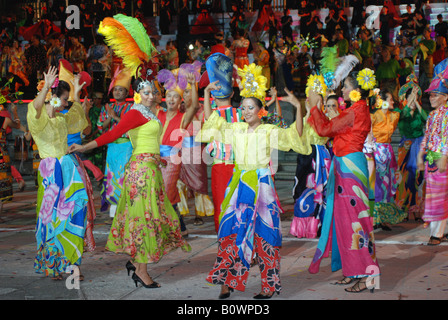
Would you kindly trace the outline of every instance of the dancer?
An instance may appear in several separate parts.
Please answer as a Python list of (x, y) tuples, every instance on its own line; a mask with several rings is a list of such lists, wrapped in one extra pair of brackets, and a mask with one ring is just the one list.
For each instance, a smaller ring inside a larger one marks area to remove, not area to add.
[[(330, 120), (320, 111), (321, 97), (312, 90), (310, 92), (309, 103), (312, 107), (308, 121), (320, 136), (334, 137), (334, 154), (327, 184), (327, 204), (321, 234), (316, 252), (309, 268), (309, 273), (317, 273), (322, 259), (328, 255), (331, 249), (332, 271), (342, 269), (344, 278), (335, 283), (341, 285), (349, 284), (355, 281), (354, 286), (344, 289), (348, 292), (360, 292), (368, 289), (367, 276), (375, 277), (380, 273), (375, 248), (372, 223), (370, 214), (369, 199), (368, 171), (366, 158), (362, 151), (364, 143), (371, 127), (370, 113), (366, 100), (376, 81), (373, 74), (366, 74), (367, 78), (358, 78), (357, 74), (353, 73), (346, 77), (343, 83), (342, 92), (344, 100), (351, 101), (351, 106), (342, 111), (340, 115)], [(336, 74), (335, 79), (340, 77)]]
[(417, 167), (417, 157), (421, 143), (423, 139), (427, 116), (427, 112), (420, 105), (419, 99), (422, 94), (421, 90), (413, 74), (407, 78), (406, 84), (401, 87), (399, 93), (400, 100), (404, 106), (401, 111), (400, 118), (398, 125), (402, 138), (399, 145), (398, 152), (398, 164), (400, 176), (399, 183), (395, 197), (395, 202), (397, 206), (407, 213), (407, 221), (412, 213), (416, 221), (422, 221), (421, 217), (424, 210), (424, 177), (423, 172), (420, 172)]
[(393, 110), (394, 101), (392, 95), (386, 88), (380, 91), (379, 97), (380, 101), (377, 106), (378, 110), (371, 115), (372, 129), (373, 136), (375, 139), (375, 149), (373, 153), (375, 161), (375, 201), (373, 213), (374, 221), (374, 226), (378, 226), (387, 231), (391, 230), (387, 224), (396, 224), (402, 222), (406, 217), (406, 213), (397, 207), (393, 200), (398, 184), (397, 177), (395, 173), (398, 168), (395, 155), (391, 143), (391, 137), (398, 124), (400, 113)]
[(437, 245), (448, 240), (448, 235), (444, 234), (448, 215), (448, 173), (447, 169), (448, 151), (448, 90), (447, 85), (448, 73), (447, 69), (448, 59), (445, 59), (434, 68), (434, 77), (429, 87), (426, 91), (430, 93), (430, 100), (431, 106), (434, 110), (430, 112), (426, 124), (425, 134), (420, 146), (417, 163), (418, 169), (425, 172), (426, 188), (425, 207), (423, 220), (430, 225), (430, 239), (427, 245)]
[(70, 94), (70, 86), (63, 75), (64, 68), (61, 62), (59, 78), (56, 86), (57, 68), (51, 66), (48, 73), (44, 73), (45, 85), (34, 100), (28, 106), (27, 121), (31, 134), (37, 145), (41, 159), (38, 172), (37, 215), (36, 232), (37, 254), (33, 264), (36, 271), (57, 280), (62, 279), (62, 273), (69, 271), (70, 266), (80, 266), (84, 249), (92, 251), (95, 247), (92, 231), (94, 210), (92, 198), (92, 191), (90, 181), (79, 159), (72, 155), (67, 155), (67, 134), (81, 131), (88, 125), (83, 108), (80, 103), (79, 95), (85, 83), (79, 84), (80, 75), (73, 77), (74, 99), (73, 105), (68, 113), (64, 115), (56, 111), (63, 109), (67, 105)]
[[(204, 90), (204, 111), (205, 119), (209, 118), (212, 112), (222, 117), (229, 123), (242, 122), (241, 108), (234, 108), (231, 103), (234, 92), (232, 87), (233, 83), (232, 77), (233, 73), (233, 64), (230, 58), (220, 53), (213, 53), (206, 61), (206, 71), (202, 76), (200, 83), (207, 84)], [(215, 231), (218, 232), (219, 228), (219, 217), (221, 210), (222, 201), (224, 200), (226, 187), (233, 174), (234, 166), (234, 156), (232, 146), (215, 140), (207, 145), (207, 151), (213, 159), (211, 174), (211, 187), (214, 209), (214, 213)], [(217, 108), (211, 109), (211, 95)]]
[[(83, 152), (106, 144), (121, 137), (127, 132), (133, 145), (133, 153), (125, 169), (123, 181), (122, 195), (119, 200), (117, 210), (106, 245), (107, 250), (117, 253), (125, 253), (131, 256), (131, 260), (126, 265), (128, 272), (133, 271), (132, 279), (137, 287), (139, 282), (144, 288), (159, 288), (160, 284), (152, 279), (147, 270), (147, 264), (157, 262), (166, 254), (176, 248), (181, 248), (187, 251), (192, 249), (182, 237), (180, 231), (180, 224), (176, 213), (166, 195), (160, 168), (164, 163), (160, 156), (160, 150), (159, 141), (161, 137), (162, 125), (156, 116), (153, 101), (155, 95), (154, 74), (148, 74), (150, 64), (151, 52), (155, 50), (144, 28), (135, 28), (141, 24), (137, 19), (118, 14), (111, 18), (105, 18), (101, 23), (99, 32), (106, 36), (106, 40), (117, 54), (122, 55), (123, 62), (133, 73), (138, 73), (138, 78), (134, 83), (135, 88), (134, 103), (130, 111), (124, 115), (119, 124), (113, 129), (94, 140), (82, 146), (74, 144), (68, 152)], [(136, 55), (146, 59), (141, 70), (139, 65), (133, 69)], [(143, 39), (149, 46), (145, 48), (146, 52), (139, 48), (135, 39)], [(115, 27), (122, 22), (130, 29)]]
[[(204, 222), (202, 217), (207, 216), (213, 216), (214, 212), (213, 203), (208, 194), (208, 187), (207, 166), (202, 156), (206, 145), (194, 141), (197, 132), (201, 129), (204, 119), (204, 108), (202, 104), (199, 104), (199, 108), (195, 115), (193, 120), (186, 129), (187, 133), (182, 142), (182, 163), (177, 186), (180, 198), (178, 205), (178, 210), (181, 215), (187, 215), (189, 211), (187, 200), (189, 191), (193, 192), (195, 208), (195, 216), (194, 225), (202, 225)], [(183, 93), (184, 104), (187, 110), (193, 107), (192, 96), (192, 89), (189, 83)]]
[(200, 67), (203, 64), (197, 61), (192, 64), (183, 64), (177, 69), (171, 71), (166, 69), (160, 70), (157, 76), (158, 82), (163, 83), (166, 91), (165, 99), (168, 110), (158, 109), (156, 114), (163, 126), (160, 155), (167, 163), (166, 167), (162, 168), (162, 174), (164, 178), (165, 188), (166, 192), (171, 203), (178, 213), (181, 224), (182, 235), (187, 237), (188, 233), (183, 220), (176, 205), (180, 202), (180, 197), (177, 185), (180, 175), (182, 160), (180, 154), (185, 130), (189, 125), (198, 110), (199, 103), (196, 83), (193, 88), (190, 82), (192, 96), (191, 101), (192, 105), (183, 114), (180, 110), (183, 94), (188, 82), (186, 76), (190, 73), (194, 73), (197, 82), (200, 77)]
[[(242, 78), (242, 95), (244, 99), (241, 106), (245, 121), (244, 123), (230, 123), (211, 110), (210, 105), (205, 102), (206, 121), (196, 140), (204, 142), (214, 139), (232, 144), (235, 155), (235, 170), (226, 190), (226, 195), (221, 207), (219, 231), (218, 236), (219, 240), (218, 255), (214, 266), (207, 277), (207, 281), (221, 285), (220, 299), (228, 298), (233, 289), (245, 291), (251, 260), (255, 254), (262, 278), (262, 290), (254, 299), (270, 299), (275, 292), (279, 293), (281, 289), (279, 274), (280, 268), (280, 257), (279, 248), (281, 244), (280, 208), (269, 166), (272, 149), (287, 151), (293, 148), (296, 152), (310, 154), (311, 149), (306, 137), (302, 135), (302, 118), (300, 101), (286, 88), (287, 96), (283, 99), (297, 108), (297, 121), (286, 130), (270, 124), (262, 124), (258, 113), (263, 110), (266, 79), (261, 75), (262, 68), (253, 64), (237, 71)], [(209, 85), (213, 87), (217, 85), (217, 80)]]
[[(106, 162), (103, 185), (101, 192), (101, 211), (107, 211), (109, 208), (109, 216), (113, 219), (121, 193), (121, 189), (125, 167), (132, 154), (132, 145), (126, 133), (120, 138), (107, 145)], [(125, 101), (129, 93), (132, 75), (129, 69), (124, 68), (117, 70), (111, 83), (109, 89), (109, 93), (111, 89), (115, 102), (106, 104), (100, 115), (97, 125), (100, 133), (113, 129), (118, 124), (121, 119), (131, 108), (132, 102)]]
[[(297, 154), (297, 166), (295, 176), (295, 183), (293, 188), (294, 208), (294, 217), (290, 227), (290, 233), (296, 237), (301, 238), (316, 238), (318, 234), (318, 229), (324, 219), (326, 196), (326, 187), (331, 160), (330, 154), (326, 146), (328, 138), (319, 136), (306, 120), (310, 115), (308, 112), (304, 119), (303, 130), (312, 148), (311, 155)], [(325, 96), (327, 88), (322, 76), (313, 75), (308, 78), (306, 92), (308, 93), (314, 85), (315, 81), (319, 82), (320, 90), (319, 94)]]

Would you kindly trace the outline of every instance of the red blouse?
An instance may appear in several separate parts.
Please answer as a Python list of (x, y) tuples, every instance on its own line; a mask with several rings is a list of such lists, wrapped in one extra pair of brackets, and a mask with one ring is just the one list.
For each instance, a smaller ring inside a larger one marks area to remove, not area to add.
[(136, 110), (130, 110), (125, 113), (118, 124), (111, 130), (103, 134), (95, 140), (99, 147), (110, 143), (118, 139), (125, 133), (130, 130), (138, 127), (148, 122), (150, 120), (143, 116), (143, 115), (140, 111)]
[(371, 129), (371, 121), (369, 109), (365, 100), (360, 100), (347, 109), (343, 110), (340, 115), (330, 120), (315, 106), (311, 110), (308, 122), (320, 136), (325, 137), (334, 138), (334, 143), (333, 150), (335, 155), (339, 157), (356, 152), (362, 152), (364, 143), (368, 134)]
[(173, 118), (168, 121), (166, 118), (167, 112), (163, 111), (164, 110), (159, 109), (157, 113), (157, 117), (161, 122), (163, 126), (162, 138), (161, 145), (176, 146), (181, 145), (185, 132), (181, 128), (183, 118), (185, 114), (179, 111)]

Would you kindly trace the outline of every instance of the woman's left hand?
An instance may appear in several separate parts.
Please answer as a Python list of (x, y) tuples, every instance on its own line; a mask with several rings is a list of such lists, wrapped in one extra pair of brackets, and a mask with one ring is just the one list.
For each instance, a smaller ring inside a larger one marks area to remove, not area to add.
[(80, 78), (81, 76), (78, 74), (77, 74), (72, 81), (72, 83), (74, 87), (74, 94), (76, 98), (86, 83), (87, 82), (82, 82), (84, 83), (80, 84)]
[(72, 144), (68, 149), (67, 153), (80, 152), (84, 152), (85, 150), (84, 146), (80, 145), (79, 145), (75, 143), (76, 144)]
[(293, 93), (286, 88), (284, 90), (287, 95), (288, 96), (283, 97), (282, 100), (283, 101), (288, 102), (294, 106), (297, 107), (301, 107), (300, 101), (297, 98)]

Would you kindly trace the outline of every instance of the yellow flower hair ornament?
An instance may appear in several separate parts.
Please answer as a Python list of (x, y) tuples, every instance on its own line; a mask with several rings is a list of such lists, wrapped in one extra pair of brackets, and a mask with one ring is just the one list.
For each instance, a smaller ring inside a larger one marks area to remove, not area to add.
[(306, 95), (308, 98), (310, 89), (311, 89), (318, 94), (325, 96), (327, 89), (327, 85), (326, 85), (324, 77), (321, 75), (310, 75), (308, 78), (306, 86)]
[(238, 68), (238, 74), (241, 78), (241, 85), (242, 89), (240, 95), (245, 98), (254, 97), (260, 100), (264, 106), (265, 102), (266, 90), (267, 90), (266, 85), (267, 79), (262, 74), (262, 67), (253, 63), (249, 65), (245, 65), (243, 69)]
[(141, 97), (141, 95), (139, 93), (135, 92), (133, 97), (135, 105), (136, 104), (140, 104), (142, 100)]
[(358, 73), (356, 80), (363, 90), (372, 90), (376, 85), (376, 78), (373, 70), (369, 69), (370, 68), (365, 68)]
[(361, 98), (361, 94), (360, 92), (356, 90), (352, 90), (349, 94), (349, 97), (352, 102), (356, 102), (360, 100)]

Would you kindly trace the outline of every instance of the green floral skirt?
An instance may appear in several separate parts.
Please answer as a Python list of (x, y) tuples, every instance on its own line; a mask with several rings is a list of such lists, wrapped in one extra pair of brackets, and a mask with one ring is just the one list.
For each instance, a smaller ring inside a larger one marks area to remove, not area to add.
[(179, 247), (186, 251), (190, 251), (191, 247), (181, 235), (179, 219), (166, 194), (161, 171), (159, 167), (162, 163), (159, 155), (146, 153), (132, 156), (126, 166), (121, 196), (118, 205), (106, 246), (107, 250), (117, 253), (127, 253), (132, 257), (132, 261), (138, 263), (153, 263), (157, 262), (170, 251)]

